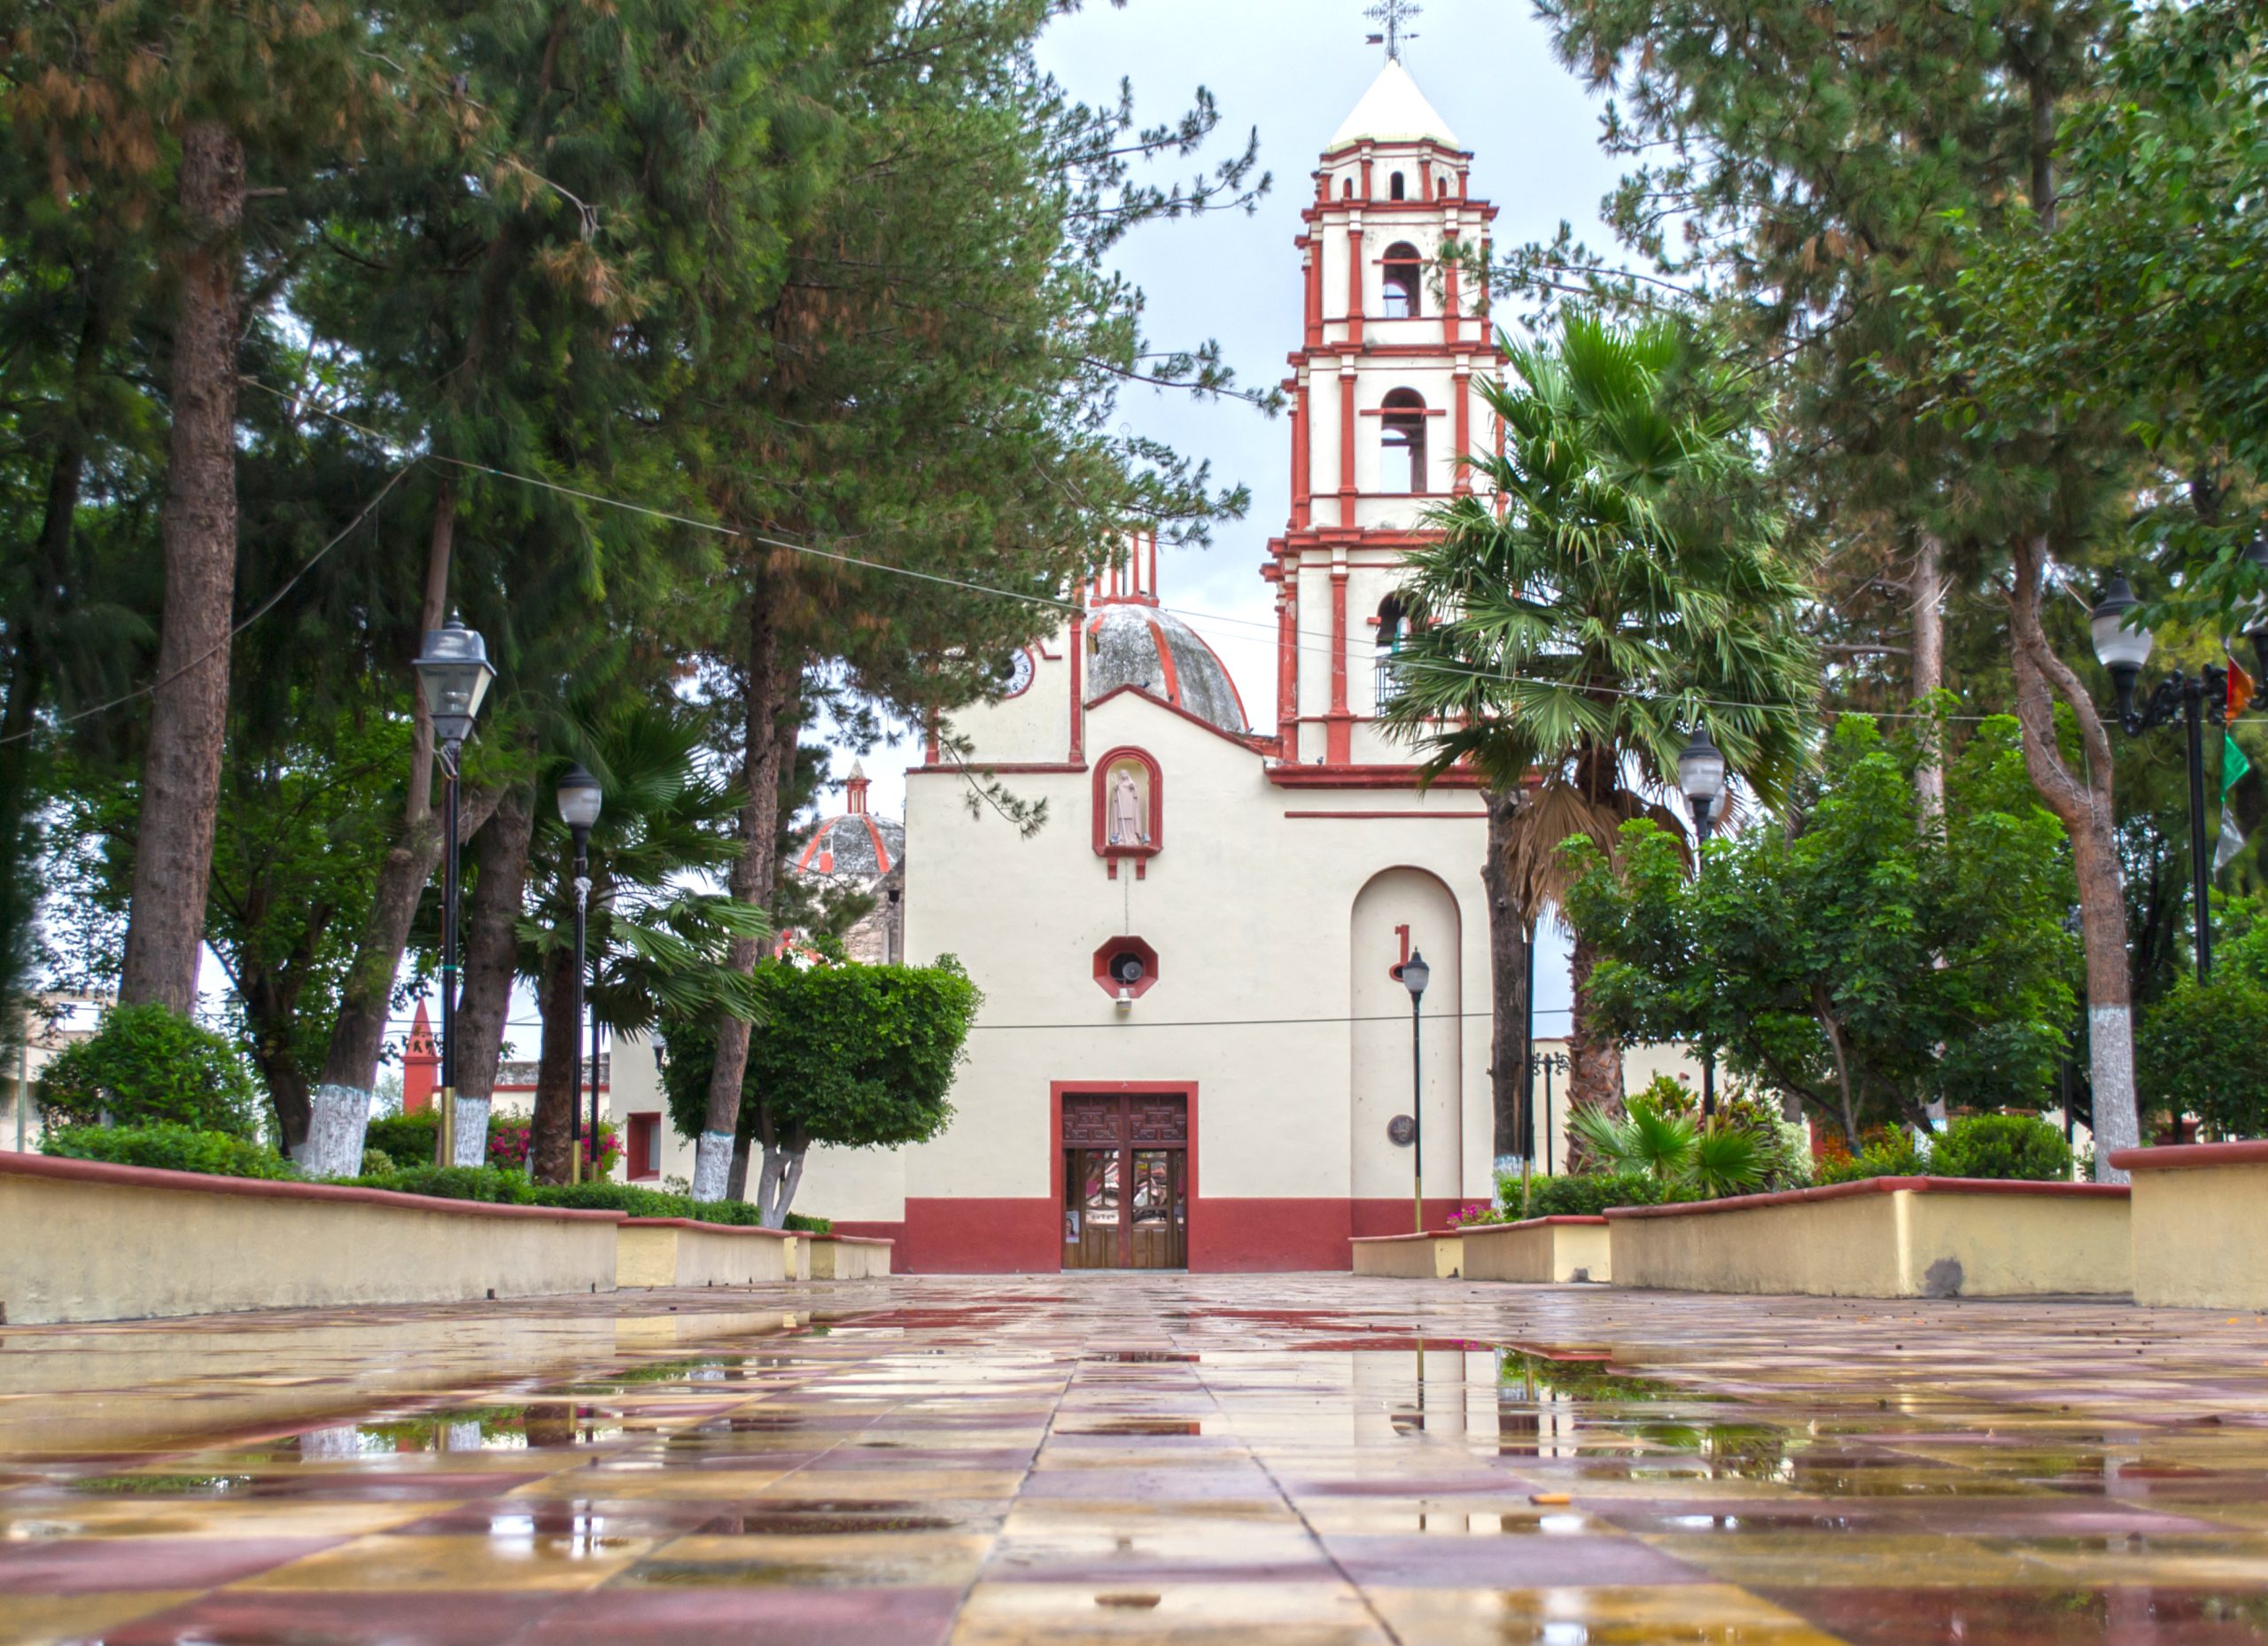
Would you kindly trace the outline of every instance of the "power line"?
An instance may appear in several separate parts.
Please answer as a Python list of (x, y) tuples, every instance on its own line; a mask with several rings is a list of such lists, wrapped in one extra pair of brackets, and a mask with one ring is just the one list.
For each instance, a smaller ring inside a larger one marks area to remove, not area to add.
[(4, 743), (25, 740), (43, 731), (70, 725), (153, 694), (199, 667), (233, 642), (249, 626), (273, 609), (333, 547), (361, 524), (407, 474), (418, 464), (414, 459), (395, 470), (349, 524), (309, 556), (268, 599), (229, 630), (229, 633), (198, 656), (159, 679), (109, 701), (58, 718), (47, 727), (31, 727), (0, 741)]

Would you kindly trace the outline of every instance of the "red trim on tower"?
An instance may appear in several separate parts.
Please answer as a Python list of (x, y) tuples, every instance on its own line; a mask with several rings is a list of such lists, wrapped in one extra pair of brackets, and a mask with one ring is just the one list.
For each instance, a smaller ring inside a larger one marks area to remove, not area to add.
[(1414, 765), (1387, 765), (1332, 764), (1314, 765), (1286, 764), (1267, 767), (1269, 782), (1278, 788), (1360, 790), (1439, 788), (1475, 789), (1482, 787), (1478, 774), (1464, 767), (1438, 775), (1429, 786), (1420, 781), (1421, 768)]
[[(1364, 298), (1363, 244), (1363, 235), (1357, 222), (1351, 217), (1348, 228), (1348, 249), (1347, 320), (1349, 327), (1348, 342), (1358, 349), (1363, 343)], [(1368, 191), (1367, 179), (1368, 164), (1365, 160), (1365, 195)]]
[(1341, 370), (1340, 379), (1340, 470), (1339, 481), (1340, 516), (1338, 524), (1343, 529), (1354, 529), (1358, 525), (1355, 504), (1356, 450), (1355, 384), (1354, 374)]
[(1086, 612), (1076, 609), (1071, 617), (1068, 653), (1069, 666), (1068, 694), (1069, 732), (1068, 759), (1075, 765), (1083, 761), (1084, 703), (1083, 697), (1084, 640)]
[(1334, 566), (1330, 572), (1332, 586), (1332, 651), (1330, 710), (1332, 716), (1344, 715), (1348, 710), (1348, 584), (1350, 572), (1343, 566)]
[(1454, 375), (1456, 402), (1456, 426), (1454, 435), (1455, 469), (1454, 494), (1461, 496), (1470, 494), (1472, 489), (1470, 472), (1471, 444), (1471, 406), (1472, 390), (1471, 373), (1468, 368), (1460, 367)]

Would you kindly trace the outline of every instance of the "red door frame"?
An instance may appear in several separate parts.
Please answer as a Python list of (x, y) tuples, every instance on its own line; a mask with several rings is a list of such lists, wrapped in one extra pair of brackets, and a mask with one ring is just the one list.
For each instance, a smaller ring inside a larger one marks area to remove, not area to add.
[(1187, 1220), (1184, 1229), (1184, 1251), (1193, 1237), (1199, 1206), (1199, 1083), (1193, 1080), (1183, 1081), (1053, 1081), (1050, 1084), (1049, 1142), (1051, 1198), (1056, 1231), (1055, 1249), (1060, 1271), (1061, 1268), (1061, 1236), (1064, 1195), (1064, 1146), (1060, 1132), (1063, 1099), (1068, 1095), (1180, 1095), (1185, 1098), (1187, 1129), (1184, 1169)]

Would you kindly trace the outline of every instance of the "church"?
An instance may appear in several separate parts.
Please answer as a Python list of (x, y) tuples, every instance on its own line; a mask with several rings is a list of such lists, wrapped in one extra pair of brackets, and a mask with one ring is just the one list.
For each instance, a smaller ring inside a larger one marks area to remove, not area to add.
[[(1049, 1272), (1078, 1268), (1279, 1270), (1348, 1269), (1350, 1237), (1410, 1231), (1421, 1184), (1427, 1226), (1492, 1191), (1484, 810), (1469, 778), (1418, 788), (1413, 749), (1382, 734), (1375, 708), (1399, 613), (1392, 596), (1425, 509), (1475, 484), (1459, 458), (1495, 435), (1479, 385), (1501, 366), (1485, 295), (1434, 269), (1444, 242), (1486, 243), (1495, 210), (1470, 190), (1471, 154), (1392, 58), (1324, 151), (1296, 241), (1303, 307), (1290, 360), (1292, 517), (1260, 567), (1277, 610), (1276, 724), (1254, 727), (1227, 667), (1159, 589), (1155, 538), (1143, 535), (1051, 639), (1002, 660), (1005, 695), (954, 714), (909, 773), (903, 833), (866, 813), (863, 780), (801, 853), (800, 872), (853, 870), (889, 910), (889, 948), (915, 963), (953, 953), (986, 994), (941, 1137), (902, 1151), (813, 1151), (796, 1204), (828, 1215), (842, 1231), (893, 1238), (900, 1272)], [(647, 1072), (625, 1057), (613, 1106), (629, 1122), (633, 1176), (688, 1169), (631, 1089)], [(1036, 835), (968, 799), (971, 773), (992, 774), (1047, 814)], [(1415, 1021), (1402, 964), (1417, 956), (1429, 974)], [(971, 749), (965, 765), (944, 755), (944, 730)]]
[[(1291, 361), (1293, 516), (1261, 568), (1278, 611), (1277, 723), (1254, 727), (1229, 671), (1158, 586), (1156, 540), (1144, 536), (1052, 638), (1006, 660), (1007, 695), (951, 717), (972, 771), (995, 773), (1021, 798), (1046, 802), (1047, 823), (1029, 839), (991, 810), (967, 808), (968, 774), (931, 746), (906, 781), (902, 942), (910, 959), (956, 954), (986, 995), (944, 1134), (926, 1146), (813, 1158), (800, 1199), (850, 1231), (896, 1238), (902, 1270), (1044, 1272), (1076, 1268), (1346, 1269), (1350, 1236), (1410, 1231), (1419, 1161), (1428, 1223), (1491, 1191), (1484, 812), (1469, 783), (1416, 784), (1413, 751), (1374, 724), (1382, 642), (1391, 642), (1400, 563), (1427, 507), (1472, 485), (1457, 457), (1494, 434), (1476, 383), (1499, 366), (1485, 298), (1433, 271), (1442, 243), (1485, 241), (1494, 210), (1469, 188), (1472, 159), (1399, 62), (1391, 60), (1324, 150), (1297, 244), (1304, 302)], [(1414, 953), (1426, 963), (1413, 1076), (1411, 1003), (1399, 968)]]

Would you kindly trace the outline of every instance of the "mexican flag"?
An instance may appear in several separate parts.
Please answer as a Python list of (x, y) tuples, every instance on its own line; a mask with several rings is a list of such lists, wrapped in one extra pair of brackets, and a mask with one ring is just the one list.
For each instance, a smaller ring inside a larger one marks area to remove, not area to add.
[[(2213, 862), (2216, 873), (2226, 867), (2241, 852), (2246, 842), (2232, 802), (2235, 790), (2252, 771), (2251, 763), (2233, 737), (2233, 730), (2225, 729), (2221, 771), (2222, 804), (2219, 836)], [(2232, 656), (2228, 664), (2225, 719), (2231, 727), (2254, 696), (2256, 685), (2250, 677)]]

